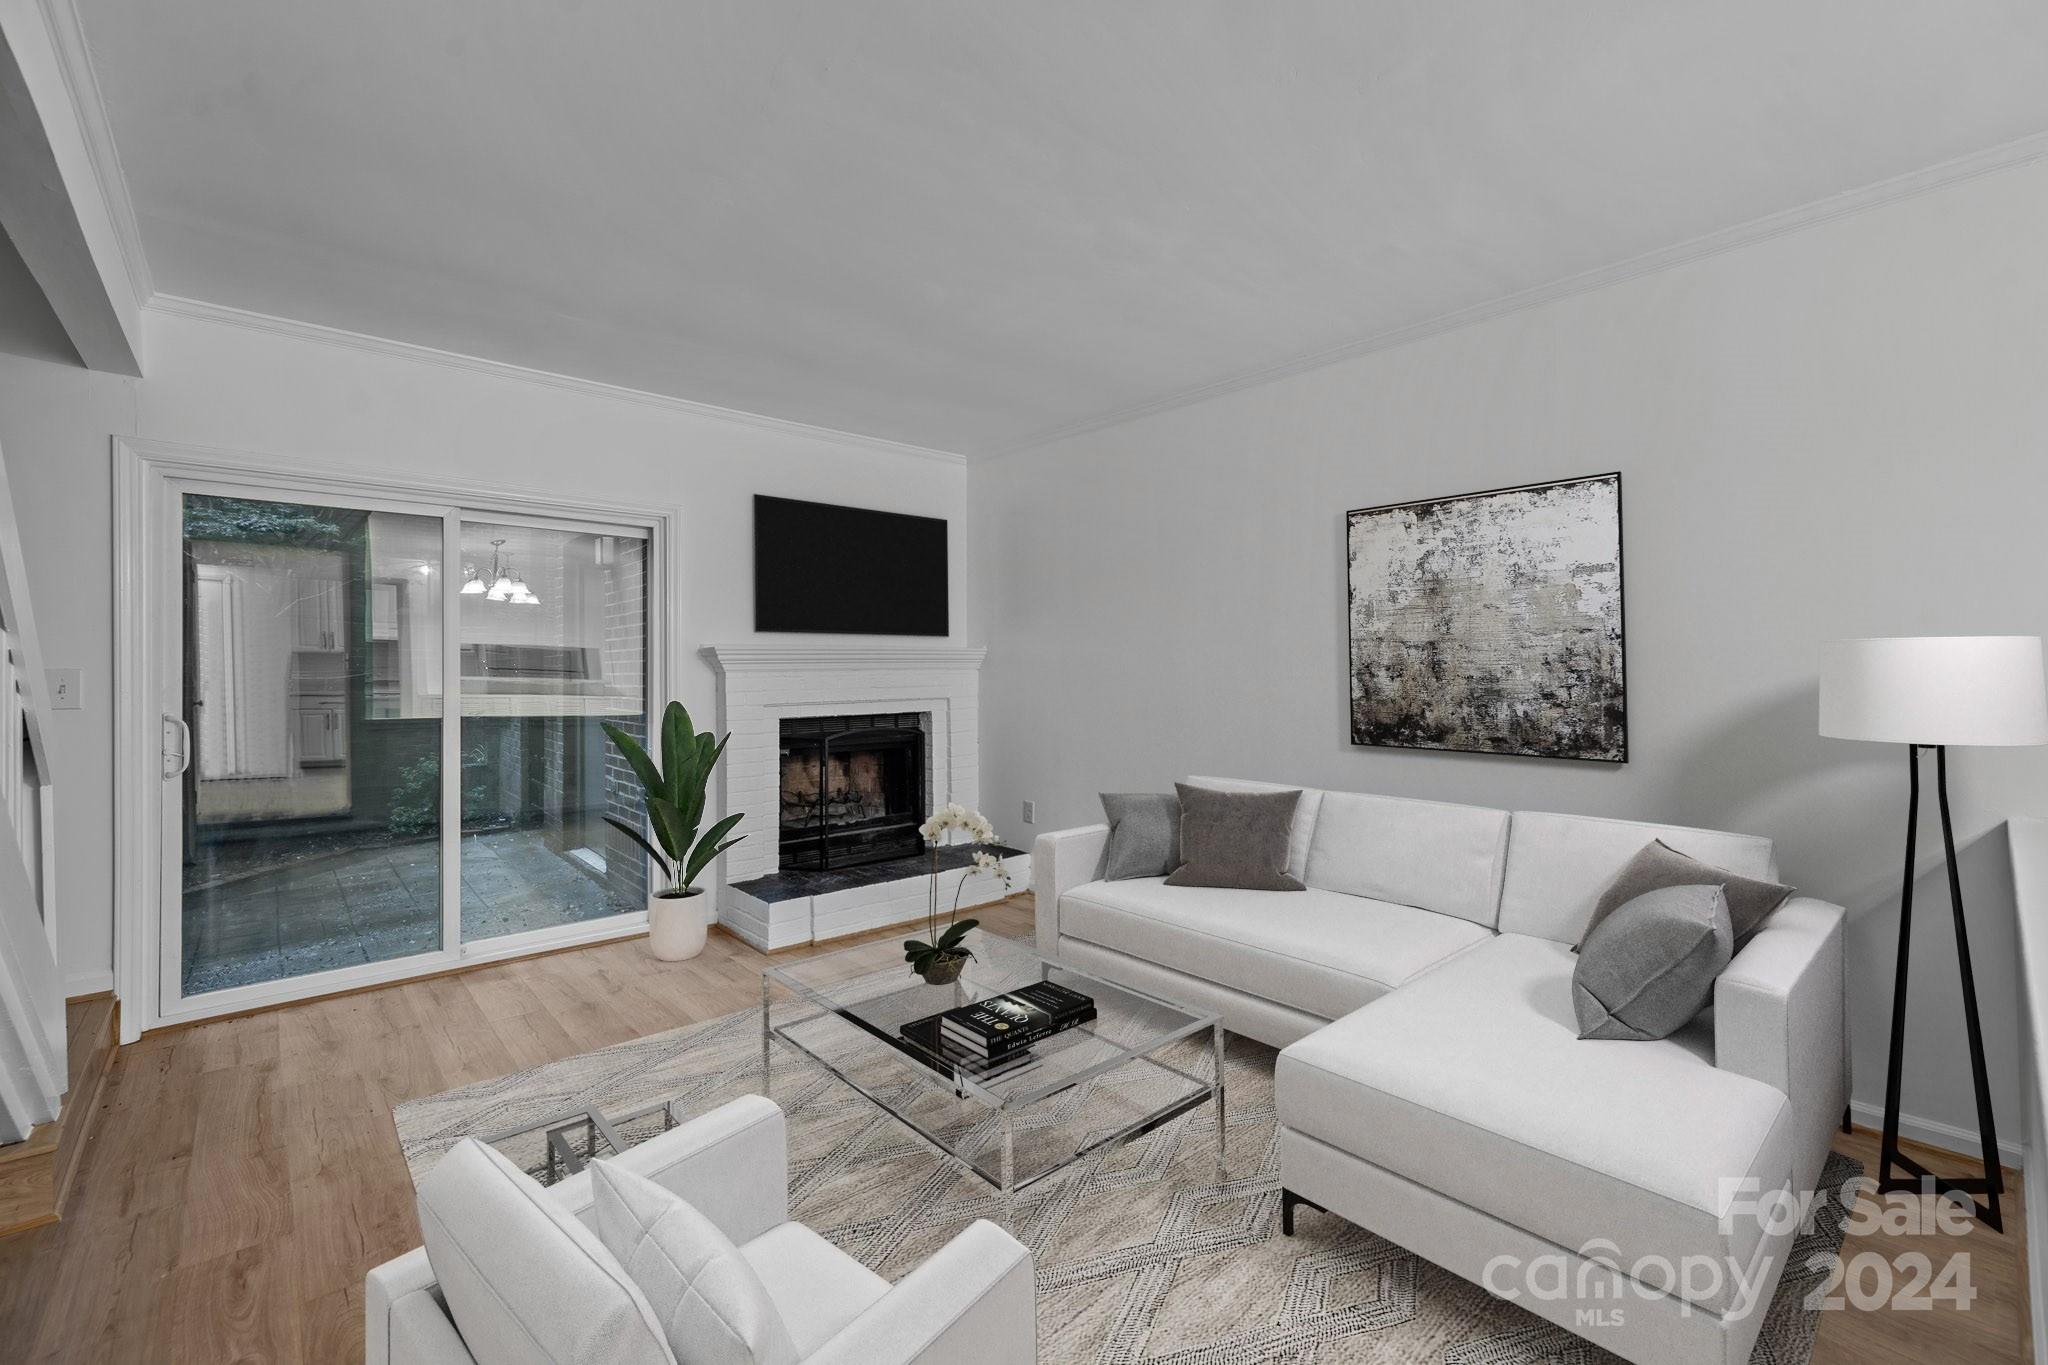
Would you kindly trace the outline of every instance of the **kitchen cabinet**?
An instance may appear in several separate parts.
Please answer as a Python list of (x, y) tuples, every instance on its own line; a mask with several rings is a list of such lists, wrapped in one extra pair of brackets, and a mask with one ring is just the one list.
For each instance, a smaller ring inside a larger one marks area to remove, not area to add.
[(294, 575), (295, 603), (293, 628), (294, 649), (303, 652), (342, 652), (345, 647), (344, 631), (343, 586), (339, 578)]
[(399, 627), (401, 596), (401, 585), (396, 582), (381, 581), (371, 584), (370, 619), (370, 639), (376, 641), (395, 641), (399, 639)]
[(301, 768), (343, 765), (347, 757), (345, 712), (339, 700), (316, 700), (301, 698), (295, 712), (295, 730), (298, 746), (298, 763)]

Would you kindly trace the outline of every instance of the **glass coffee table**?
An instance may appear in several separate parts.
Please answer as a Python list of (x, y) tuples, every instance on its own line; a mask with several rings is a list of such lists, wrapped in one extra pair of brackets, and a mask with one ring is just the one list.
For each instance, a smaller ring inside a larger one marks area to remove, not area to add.
[[(1042, 958), (1020, 941), (975, 931), (966, 942), (977, 956), (951, 985), (929, 985), (912, 973), (897, 942), (877, 942), (764, 969), (761, 1032), (764, 1094), (772, 1091), (772, 1051), (776, 1040), (826, 1069), (927, 1142), (994, 1187), (1002, 1199), (1004, 1222), (1014, 1224), (1016, 1194), (1103, 1147), (1127, 1142), (1207, 1102), (1214, 1102), (1219, 1173), (1226, 1157), (1223, 1063), (1226, 1036), (1218, 1015), (1165, 1001)], [(1033, 1043), (1031, 1065), (995, 1077), (969, 1075), (931, 1044), (904, 1037), (901, 1026), (1037, 981), (1051, 981), (1093, 998), (1096, 1018)]]

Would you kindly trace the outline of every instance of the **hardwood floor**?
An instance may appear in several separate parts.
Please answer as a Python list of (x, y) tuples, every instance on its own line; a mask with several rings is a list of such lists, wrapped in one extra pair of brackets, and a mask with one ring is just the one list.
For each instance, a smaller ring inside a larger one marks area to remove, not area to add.
[[(0, 1358), (10, 1362), (360, 1361), (362, 1354), (362, 1277), (368, 1268), (419, 1243), (411, 1188), (389, 1113), (396, 1102), (755, 1005), (763, 956), (733, 937), (715, 933), (704, 955), (686, 964), (657, 963), (635, 939), (153, 1035), (119, 1053), (62, 1222), (0, 1241)], [(2027, 1360), (2021, 1201), (2007, 1203), (2008, 1234), (1902, 1236), (1876, 1231), (1851, 1239), (1844, 1252), (1925, 1253), (1937, 1269), (1956, 1253), (1968, 1254), (1977, 1297), (1969, 1310), (1827, 1312), (1815, 1365), (1913, 1361), (2012, 1363)], [(1030, 902), (1022, 896), (980, 915), (998, 933), (1029, 934)], [(1840, 1139), (1841, 1149), (1872, 1163), (1876, 1139), (1863, 1132)]]

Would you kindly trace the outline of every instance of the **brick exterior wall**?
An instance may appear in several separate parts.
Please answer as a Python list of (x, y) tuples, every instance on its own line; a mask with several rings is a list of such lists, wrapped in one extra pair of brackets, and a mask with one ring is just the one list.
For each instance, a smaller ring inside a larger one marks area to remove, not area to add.
[[(647, 546), (644, 540), (614, 537), (612, 560), (605, 576), (602, 660), (607, 684), (626, 692), (637, 688), (644, 699), (647, 686)], [(605, 813), (644, 828), (644, 808), (639, 780), (615, 745), (604, 739)], [(639, 847), (606, 825), (607, 880), (615, 894), (642, 901), (647, 893), (648, 865)], [(649, 726), (640, 717), (615, 721), (646, 747)], [(658, 709), (656, 699), (648, 699), (650, 712)]]

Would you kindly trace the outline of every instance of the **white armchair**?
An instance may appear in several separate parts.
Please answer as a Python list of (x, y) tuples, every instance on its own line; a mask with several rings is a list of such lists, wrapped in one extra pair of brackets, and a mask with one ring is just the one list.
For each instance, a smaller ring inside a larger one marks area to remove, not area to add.
[[(787, 1218), (786, 1122), (781, 1110), (768, 1099), (749, 1095), (684, 1124), (612, 1160), (689, 1200), (731, 1239), (755, 1266), (807, 1365), (1026, 1365), (1036, 1360), (1034, 1272), (1030, 1251), (993, 1223), (975, 1222), (893, 1287), (804, 1226)], [(424, 1247), (370, 1270), (366, 1279), (366, 1365), (499, 1365), (473, 1356), (448, 1312)], [(591, 1180), (585, 1172), (547, 1190), (543, 1194), (593, 1227)]]

